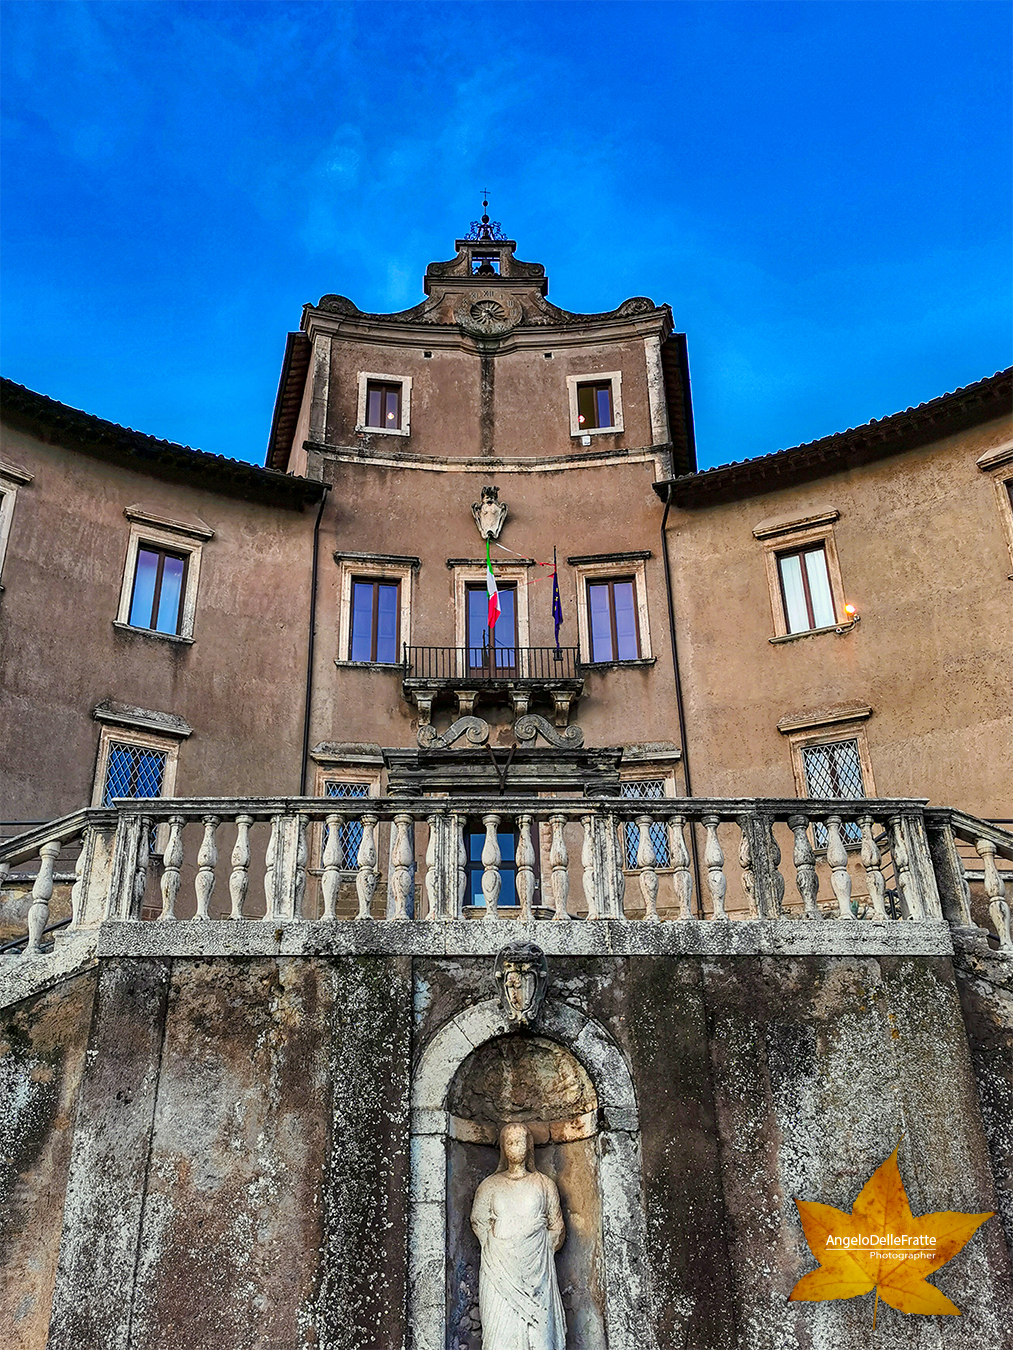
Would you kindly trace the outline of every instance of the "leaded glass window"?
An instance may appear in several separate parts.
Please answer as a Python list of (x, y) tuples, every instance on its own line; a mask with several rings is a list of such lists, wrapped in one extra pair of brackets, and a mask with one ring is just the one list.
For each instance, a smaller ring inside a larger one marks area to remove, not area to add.
[[(651, 800), (660, 800), (666, 797), (664, 779), (646, 779), (620, 783), (621, 797)], [(649, 831), (655, 854), (657, 867), (666, 868), (671, 865), (668, 836), (665, 824), (661, 821), (651, 824)], [(628, 870), (636, 869), (640, 837), (639, 826), (633, 820), (623, 823), (623, 839), (625, 858), (625, 865)]]

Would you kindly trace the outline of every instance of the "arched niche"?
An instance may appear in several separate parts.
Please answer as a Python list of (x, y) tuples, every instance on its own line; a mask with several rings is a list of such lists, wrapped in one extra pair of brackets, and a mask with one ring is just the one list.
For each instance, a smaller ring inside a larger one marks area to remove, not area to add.
[[(547, 999), (534, 1036), (521, 1035), (508, 1025), (495, 999), (473, 1005), (442, 1026), (427, 1043), (414, 1072), (412, 1094), (412, 1171), (409, 1270), (409, 1302), (414, 1350), (459, 1350), (461, 1310), (470, 1305), (470, 1275), (456, 1267), (468, 1250), (466, 1223), (476, 1182), (495, 1168), (498, 1156), (491, 1140), (498, 1132), (497, 1111), (537, 1114), (540, 1085), (552, 1084), (550, 1120), (542, 1120), (536, 1158), (539, 1169), (556, 1176), (574, 1237), (572, 1256), (578, 1263), (591, 1259), (595, 1268), (574, 1278), (589, 1279), (592, 1298), (577, 1312), (567, 1346), (576, 1350), (653, 1350), (647, 1315), (646, 1245), (637, 1103), (631, 1073), (618, 1046), (602, 1026), (568, 1003)], [(465, 1325), (464, 1346), (481, 1344)], [(506, 1041), (530, 1044), (527, 1053)], [(568, 1271), (557, 1265), (563, 1288)], [(473, 1268), (477, 1262), (477, 1242), (470, 1255)]]

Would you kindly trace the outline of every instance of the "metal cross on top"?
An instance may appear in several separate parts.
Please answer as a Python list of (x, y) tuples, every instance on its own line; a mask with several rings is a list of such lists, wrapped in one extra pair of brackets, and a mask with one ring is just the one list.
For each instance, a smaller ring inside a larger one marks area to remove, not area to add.
[(465, 238), (469, 241), (501, 241), (507, 239), (499, 222), (491, 221), (488, 212), (488, 189), (483, 188), (483, 214), (480, 221), (473, 220)]

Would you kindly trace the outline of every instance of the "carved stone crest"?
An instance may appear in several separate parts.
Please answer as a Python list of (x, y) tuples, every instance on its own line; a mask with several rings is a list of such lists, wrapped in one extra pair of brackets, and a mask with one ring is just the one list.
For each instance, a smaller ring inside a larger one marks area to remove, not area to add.
[(515, 1026), (530, 1027), (538, 1017), (545, 996), (548, 977), (548, 967), (545, 953), (536, 944), (525, 942), (514, 942), (502, 948), (495, 958), (494, 974), (501, 1008), (508, 1021)]
[(472, 505), (472, 512), (481, 537), (485, 539), (498, 539), (508, 513), (507, 503), (500, 503), (498, 496), (498, 488), (494, 486), (484, 486), (481, 491), (481, 501)]

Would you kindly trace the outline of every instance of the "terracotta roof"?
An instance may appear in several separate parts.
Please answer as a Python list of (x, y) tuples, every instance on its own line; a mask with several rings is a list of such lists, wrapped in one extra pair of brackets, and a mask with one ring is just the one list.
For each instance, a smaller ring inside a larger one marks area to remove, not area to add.
[(150, 436), (75, 409), (5, 378), (0, 381), (0, 395), (3, 421), (48, 442), (123, 464), (160, 478), (184, 479), (206, 489), (291, 508), (320, 500), (323, 484)]
[(819, 440), (752, 459), (735, 462), (653, 484), (658, 495), (686, 508), (751, 496), (856, 467), (904, 451), (1013, 412), (1013, 367), (920, 405)]
[(301, 332), (290, 332), (287, 337), (285, 354), (279, 382), (265, 462), (268, 467), (283, 471), (287, 465), (293, 442), (295, 430), (301, 408), (312, 345), (307, 335)]

